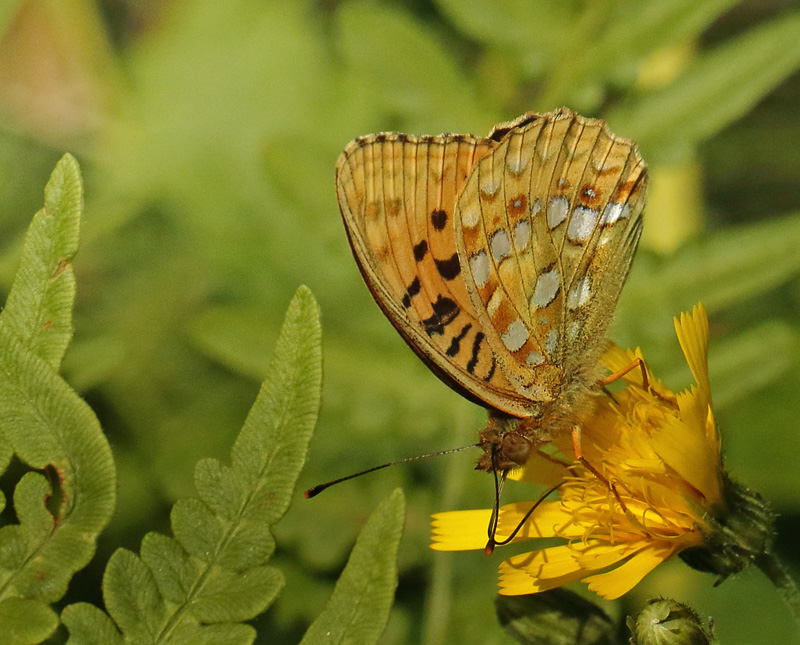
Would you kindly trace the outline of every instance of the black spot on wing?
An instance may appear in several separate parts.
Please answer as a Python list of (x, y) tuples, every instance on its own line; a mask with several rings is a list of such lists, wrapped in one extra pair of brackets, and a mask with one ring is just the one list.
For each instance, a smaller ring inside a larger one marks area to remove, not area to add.
[(431, 221), (434, 227), (438, 231), (443, 230), (447, 222), (448, 216), (446, 211), (439, 209), (432, 211), (431, 217)]
[(451, 299), (438, 295), (436, 301), (432, 303), (433, 313), (430, 317), (422, 321), (425, 331), (430, 335), (438, 334), (441, 335), (444, 331), (444, 327), (449, 324), (457, 317), (460, 312), (458, 305)]
[(459, 353), (460, 349), (460, 343), (472, 327), (471, 323), (467, 323), (462, 329), (458, 335), (451, 339), (451, 343), (449, 347), (446, 351), (446, 355), (450, 357), (455, 357)]
[(485, 337), (484, 332), (478, 332), (475, 336), (473, 343), (472, 351), (472, 355), (470, 360), (467, 364), (466, 368), (468, 373), (473, 374), (478, 361), (478, 354), (482, 343)]
[(434, 259), (436, 267), (441, 277), (445, 280), (450, 281), (457, 277), (460, 273), (461, 269), (458, 255), (456, 252), (451, 258), (444, 260)]
[(408, 286), (407, 290), (402, 299), (403, 306), (407, 308), (410, 307), (411, 302), (411, 298), (412, 298), (420, 293), (421, 287), (419, 277), (415, 277), (411, 284)]
[(415, 261), (420, 262), (425, 256), (428, 250), (428, 246), (427, 241), (423, 239), (417, 244), (413, 248), (413, 253)]

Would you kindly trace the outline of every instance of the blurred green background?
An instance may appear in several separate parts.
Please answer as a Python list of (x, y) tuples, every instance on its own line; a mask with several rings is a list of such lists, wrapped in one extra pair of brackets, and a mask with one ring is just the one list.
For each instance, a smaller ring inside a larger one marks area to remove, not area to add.
[[(91, 403), (110, 439), (119, 470), (119, 504), (91, 566), (74, 578), (67, 601), (101, 602), (98, 583), (106, 559), (117, 545), (135, 549), (147, 530), (168, 531), (168, 510), (177, 497), (191, 493), (194, 461), (205, 456), (225, 457), (258, 390), (286, 305), (299, 283), (309, 285), (322, 305), (325, 370), (323, 407), (301, 488), (389, 460), (472, 442), (486, 415), (441, 384), (406, 347), (371, 300), (350, 253), (335, 199), (333, 170), (338, 153), (354, 136), (384, 130), (487, 133), (493, 124), (530, 110), (547, 111), (564, 105), (607, 120), (615, 133), (636, 139), (653, 173), (645, 234), (610, 335), (621, 345), (641, 345), (655, 370), (676, 390), (690, 383), (670, 319), (702, 299), (710, 311), (712, 385), (729, 471), (769, 499), (779, 513), (777, 546), (796, 574), (800, 568), (800, 443), (796, 431), (800, 399), (800, 13), (796, 0), (387, 0), (383, 2), (307, 0), (3, 0), (0, 13), (0, 292), (7, 293), (28, 222), (41, 205), (45, 180), (64, 150), (77, 155), (86, 179), (86, 215), (75, 269), (79, 287), (75, 337), (64, 364), (65, 377)], [(436, 554), (428, 549), (430, 513), (491, 505), (491, 479), (471, 470), (475, 455), (463, 454), (391, 469), (341, 486), (309, 501), (298, 498), (278, 528), (276, 563), (288, 579), (279, 599), (257, 623), (262, 643), (294, 643), (321, 609), (363, 522), (378, 502), (400, 484), (409, 498), (397, 602), (383, 643), (509, 643), (494, 617), (496, 566), (512, 552)], [(714, 590), (712, 579), (676, 561), (660, 567), (623, 601), (605, 606), (614, 616), (638, 610), (646, 598), (665, 594), (689, 603), (703, 616), (713, 616), (722, 643), (798, 642), (789, 614), (759, 572), (745, 572)]]

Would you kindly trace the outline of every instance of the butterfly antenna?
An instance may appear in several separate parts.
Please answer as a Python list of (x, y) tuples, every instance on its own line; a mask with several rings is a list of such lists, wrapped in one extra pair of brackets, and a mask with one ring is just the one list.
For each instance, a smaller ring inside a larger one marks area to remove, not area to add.
[(465, 446), (438, 451), (421, 455), (400, 459), (380, 465), (343, 477), (321, 484), (312, 487), (304, 492), (304, 496), (308, 499), (314, 497), (326, 489), (334, 485), (390, 466), (417, 461), (423, 459), (451, 454), (480, 446), (482, 444), (473, 444)]

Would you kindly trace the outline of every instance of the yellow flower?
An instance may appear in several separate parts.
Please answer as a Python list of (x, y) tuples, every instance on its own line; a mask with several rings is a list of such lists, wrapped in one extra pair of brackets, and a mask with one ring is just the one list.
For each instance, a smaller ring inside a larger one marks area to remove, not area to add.
[[(730, 513), (725, 498), (727, 478), (722, 471), (719, 440), (713, 416), (707, 366), (708, 321), (702, 304), (675, 322), (678, 339), (697, 385), (676, 396), (647, 371), (647, 383), (639, 366), (624, 375), (625, 390), (598, 398), (597, 409), (583, 425), (581, 448), (586, 461), (596, 474), (577, 462), (558, 461), (552, 454), (539, 453), (511, 478), (533, 481), (537, 473), (553, 473), (554, 463), (561, 474), (560, 500), (540, 502), (511, 542), (540, 538), (561, 538), (567, 542), (511, 557), (500, 565), (500, 594), (511, 595), (537, 593), (581, 579), (602, 597), (614, 600), (627, 592), (660, 563), (686, 549), (707, 546), (709, 536), (715, 535), (716, 520)], [(484, 549), (491, 510), (440, 513), (434, 516), (434, 550)], [(496, 537), (498, 543), (510, 536), (536, 502), (511, 504), (501, 508)], [(603, 357), (612, 373), (627, 367), (642, 354), (612, 346)], [(568, 442), (557, 448), (569, 455)]]

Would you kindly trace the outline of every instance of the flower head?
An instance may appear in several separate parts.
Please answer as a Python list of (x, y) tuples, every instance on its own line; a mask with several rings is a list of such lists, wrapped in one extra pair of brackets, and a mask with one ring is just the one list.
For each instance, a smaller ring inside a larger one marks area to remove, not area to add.
[[(676, 395), (655, 379), (643, 363), (623, 376), (626, 388), (614, 394), (598, 397), (597, 408), (582, 427), (581, 448), (585, 462), (558, 461), (553, 454), (538, 453), (512, 478), (534, 481), (537, 473), (552, 473), (555, 463), (561, 478), (560, 499), (539, 503), (511, 542), (541, 538), (561, 538), (567, 542), (511, 557), (500, 565), (500, 593), (507, 595), (537, 593), (580, 579), (608, 600), (624, 595), (658, 564), (685, 550), (702, 548), (716, 531), (717, 519), (729, 515), (729, 498), (721, 463), (719, 438), (714, 421), (707, 366), (708, 324), (703, 305), (675, 320), (677, 336), (697, 385)], [(434, 516), (434, 550), (482, 549), (486, 541), (486, 528), (491, 510), (441, 513)], [(498, 542), (511, 535), (536, 502), (526, 502), (501, 507), (497, 531)], [(611, 371), (622, 370), (643, 358), (641, 354), (613, 346), (604, 354), (604, 362)], [(561, 445), (561, 454), (569, 454), (568, 445)]]

